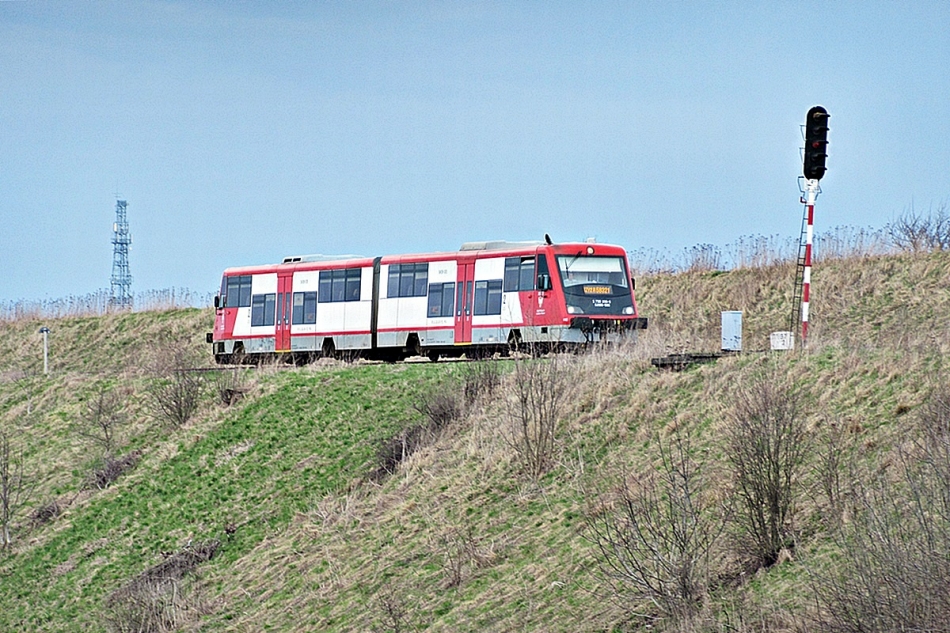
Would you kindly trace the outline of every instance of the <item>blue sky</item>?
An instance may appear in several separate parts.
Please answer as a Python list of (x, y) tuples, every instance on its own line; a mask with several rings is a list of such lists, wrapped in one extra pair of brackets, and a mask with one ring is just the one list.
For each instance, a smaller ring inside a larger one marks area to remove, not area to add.
[(831, 113), (828, 169), (816, 209), (816, 230), (842, 225), (880, 227), (912, 206), (925, 211), (950, 199), (950, 2), (179, 2), (126, 0), (121, 2), (0, 2), (0, 300), (58, 298), (108, 288), (112, 262), (111, 234), (116, 195), (128, 201), (133, 291), (174, 287), (213, 292), (226, 266), (274, 262), (290, 254), (353, 253), (367, 255), (456, 249), (464, 240), (539, 239), (547, 231), (559, 242), (593, 237), (628, 247), (676, 251), (702, 242), (723, 245), (749, 234), (795, 236), (799, 228), (800, 126), (809, 107), (820, 103)]

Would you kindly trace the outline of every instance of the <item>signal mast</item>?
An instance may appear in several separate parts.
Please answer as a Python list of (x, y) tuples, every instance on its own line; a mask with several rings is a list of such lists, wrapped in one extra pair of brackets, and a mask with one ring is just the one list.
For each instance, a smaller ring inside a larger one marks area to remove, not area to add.
[(808, 111), (804, 128), (805, 142), (803, 157), (803, 177), (805, 181), (801, 201), (805, 206), (796, 275), (795, 295), (793, 300), (792, 331), (800, 315), (801, 321), (801, 342), (803, 349), (807, 346), (812, 258), (814, 209), (816, 199), (820, 191), (819, 182), (826, 170), (828, 125), (829, 113), (821, 106), (815, 106)]

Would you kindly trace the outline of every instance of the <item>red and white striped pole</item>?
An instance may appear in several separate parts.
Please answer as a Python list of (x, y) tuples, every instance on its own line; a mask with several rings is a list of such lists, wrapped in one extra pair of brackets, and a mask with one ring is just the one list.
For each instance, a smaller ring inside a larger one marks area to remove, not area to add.
[(821, 106), (813, 106), (806, 115), (805, 134), (805, 145), (803, 155), (803, 175), (806, 181), (806, 199), (805, 199), (807, 218), (805, 257), (804, 263), (801, 311), (802, 323), (802, 347), (806, 348), (809, 322), (810, 286), (812, 254), (814, 204), (819, 191), (819, 182), (826, 170), (828, 122), (829, 115), (826, 109)]
[(819, 180), (815, 179), (806, 180), (806, 210), (807, 218), (805, 251), (801, 310), (802, 326), (801, 340), (803, 349), (807, 346), (807, 340), (809, 320), (810, 285), (812, 258), (814, 210), (815, 201), (819, 187)]

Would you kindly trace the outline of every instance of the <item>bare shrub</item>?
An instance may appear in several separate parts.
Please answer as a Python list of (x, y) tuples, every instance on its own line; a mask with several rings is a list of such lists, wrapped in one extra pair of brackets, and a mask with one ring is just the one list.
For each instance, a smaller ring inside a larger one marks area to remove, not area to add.
[(657, 470), (622, 483), (615, 499), (602, 500), (604, 508), (586, 517), (586, 536), (596, 547), (596, 566), (611, 588), (613, 597), (626, 604), (631, 599), (651, 607), (637, 615), (647, 619), (662, 619), (682, 623), (697, 616), (709, 591), (713, 575), (714, 548), (727, 523), (728, 512), (725, 506), (709, 497), (704, 466), (692, 459), (688, 437), (674, 436), (669, 440), (655, 439), (660, 461)]
[(12, 527), (16, 519), (28, 503), (34, 487), (33, 475), (26, 468), (22, 449), (15, 448), (10, 437), (6, 432), (0, 429), (0, 549), (6, 550), (12, 547)]
[(412, 612), (407, 600), (402, 596), (391, 586), (388, 586), (377, 594), (376, 599), (377, 613), (376, 624), (372, 625), (371, 630), (375, 633), (402, 633), (416, 628), (413, 621)]
[(100, 386), (84, 407), (84, 413), (75, 426), (77, 433), (90, 441), (101, 450), (103, 455), (109, 460), (115, 453), (117, 441), (116, 435), (126, 419), (122, 409), (122, 399), (116, 391)]
[(886, 225), (885, 231), (898, 249), (915, 253), (933, 250), (945, 250), (950, 249), (950, 217), (946, 201), (925, 215), (919, 214), (912, 207), (892, 222)]
[(936, 508), (944, 518), (950, 519), (950, 387), (943, 385), (932, 389), (919, 414), (919, 426), (920, 432), (915, 444), (922, 468), (929, 477), (922, 478), (936, 485), (933, 491), (937, 493), (935, 500)]
[(454, 392), (442, 392), (428, 395), (413, 407), (427, 419), (426, 426), (431, 430), (440, 430), (461, 417), (462, 413), (459, 401)]
[(460, 418), (462, 413), (458, 399), (454, 392), (446, 392), (424, 395), (414, 408), (426, 418), (424, 422), (414, 425), (383, 441), (377, 451), (376, 460), (376, 468), (370, 475), (371, 479), (378, 482), (395, 473), (399, 465), (420, 449), (433, 443), (439, 436), (442, 430)]
[(134, 468), (137, 464), (141, 456), (141, 451), (134, 451), (120, 458), (115, 458), (108, 456), (102, 460), (101, 465), (94, 468), (87, 478), (85, 487), (89, 489), (95, 489), (102, 490), (108, 487), (124, 474)]
[(184, 548), (178, 552), (168, 555), (165, 560), (142, 573), (126, 585), (109, 595), (105, 603), (104, 622), (111, 633), (157, 633), (173, 630), (182, 624), (188, 611), (192, 608), (194, 602), (188, 598), (184, 581), (200, 564), (211, 559), (220, 547), (219, 541), (213, 540)]
[(204, 377), (202, 372), (194, 370), (194, 356), (184, 344), (178, 342), (168, 344), (154, 351), (151, 370), (155, 377), (148, 391), (148, 398), (153, 414), (161, 423), (176, 428), (185, 425), (197, 411), (204, 385)]
[(777, 561), (782, 550), (793, 548), (794, 536), (791, 523), (796, 507), (796, 496), (809, 446), (804, 420), (799, 409), (799, 395), (788, 381), (772, 373), (754, 379), (748, 388), (740, 388), (735, 395), (735, 402), (726, 427), (726, 459), (731, 467), (734, 492), (738, 501), (737, 516), (745, 553), (767, 568)]
[(555, 460), (556, 437), (564, 403), (569, 402), (572, 382), (570, 362), (563, 356), (555, 354), (551, 358), (538, 360), (530, 359), (515, 360), (514, 370), (509, 376), (510, 391), (505, 400), (507, 423), (506, 440), (516, 453), (525, 473), (532, 478), (537, 478), (547, 472)]
[(490, 361), (466, 363), (463, 378), (463, 391), (465, 402), (469, 404), (475, 403), (480, 397), (490, 397), (501, 383), (501, 373), (498, 363)]
[(45, 503), (34, 509), (31, 515), (31, 521), (34, 526), (44, 525), (52, 521), (62, 513), (63, 509), (58, 500), (54, 500), (48, 503)]
[(489, 554), (483, 551), (474, 526), (469, 525), (463, 528), (453, 528), (439, 535), (436, 541), (436, 549), (443, 561), (443, 569), (447, 588), (456, 588), (461, 586), (467, 571), (484, 565), (492, 558)]
[(845, 633), (870, 633), (894, 631), (945, 631), (950, 620), (950, 515), (947, 496), (950, 485), (945, 459), (948, 454), (948, 414), (944, 407), (950, 400), (946, 394), (940, 394), (942, 412), (928, 406), (921, 416), (921, 436), (910, 452), (899, 451), (900, 480), (891, 481), (885, 468), (873, 483), (856, 485), (851, 521), (842, 525), (835, 538), (842, 552), (833, 571), (816, 575), (813, 585), (818, 603), (824, 608), (818, 620), (824, 630)]
[(214, 390), (217, 395), (219, 401), (223, 406), (227, 407), (240, 401), (248, 391), (247, 383), (242, 372), (238, 369), (224, 370), (215, 373), (214, 384)]
[(844, 511), (848, 492), (843, 478), (849, 471), (849, 465), (853, 447), (847, 440), (847, 426), (836, 420), (827, 425), (815, 445), (815, 460), (812, 470), (812, 475), (828, 510), (825, 516), (825, 522), (836, 526)]
[(425, 423), (410, 427), (397, 435), (383, 441), (377, 452), (376, 460), (377, 468), (369, 475), (373, 481), (380, 482), (388, 476), (395, 474), (400, 464), (421, 448), (430, 444), (432, 440), (432, 432)]

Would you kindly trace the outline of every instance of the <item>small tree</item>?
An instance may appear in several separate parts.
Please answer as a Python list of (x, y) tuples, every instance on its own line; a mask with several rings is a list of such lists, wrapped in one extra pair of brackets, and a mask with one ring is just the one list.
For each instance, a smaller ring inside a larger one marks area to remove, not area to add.
[(13, 446), (9, 436), (5, 431), (0, 430), (0, 540), (0, 549), (9, 549), (12, 545), (11, 527), (14, 521), (27, 503), (32, 492), (32, 483), (29, 475), (25, 470), (22, 450), (18, 450)]
[(84, 414), (77, 426), (77, 432), (102, 450), (105, 459), (110, 459), (115, 456), (117, 445), (117, 432), (126, 419), (122, 409), (122, 404), (119, 394), (100, 385), (94, 396), (86, 404)]
[(631, 482), (623, 481), (617, 499), (607, 501), (605, 509), (587, 517), (587, 538), (595, 545), (598, 568), (617, 598), (625, 603), (629, 597), (651, 603), (657, 612), (644, 614), (649, 618), (661, 617), (674, 621), (687, 621), (698, 613), (710, 586), (711, 564), (715, 546), (727, 523), (728, 508), (707, 495), (707, 480), (703, 466), (692, 459), (688, 437), (675, 436), (668, 441), (657, 438), (660, 465), (657, 470)]
[(203, 375), (195, 370), (192, 355), (182, 342), (168, 344), (155, 354), (158, 360), (154, 363), (153, 373), (157, 376), (148, 392), (149, 399), (154, 416), (163, 423), (176, 428), (184, 425), (197, 411), (203, 387)]
[(568, 402), (571, 384), (568, 365), (560, 355), (555, 355), (551, 358), (538, 360), (530, 359), (516, 360), (513, 373), (508, 376), (512, 383), (510, 394), (505, 399), (508, 426), (507, 441), (518, 455), (525, 473), (535, 479), (546, 473), (554, 462), (558, 425), (563, 413), (563, 405)]
[(950, 388), (945, 385), (933, 390), (919, 412), (913, 441), (897, 450), (895, 459), (887, 458), (870, 483), (857, 479), (852, 492), (851, 520), (841, 525), (834, 535), (842, 554), (829, 572), (815, 574), (813, 586), (818, 603), (823, 607), (818, 621), (822, 630), (844, 633), (869, 633), (897, 631), (946, 631), (950, 620)]
[(731, 467), (734, 488), (738, 503), (739, 526), (744, 535), (749, 554), (763, 566), (770, 566), (776, 562), (782, 549), (793, 546), (791, 520), (794, 514), (797, 488), (809, 446), (804, 420), (799, 409), (799, 395), (787, 381), (775, 375), (756, 378), (748, 388), (738, 390), (726, 430), (726, 458)]
[(894, 244), (901, 250), (912, 252), (923, 252), (933, 250), (945, 250), (950, 249), (950, 215), (946, 202), (938, 206), (936, 210), (932, 210), (925, 215), (919, 214), (912, 208), (884, 227), (886, 232)]

